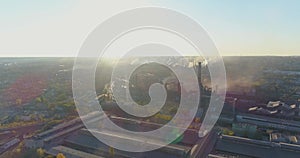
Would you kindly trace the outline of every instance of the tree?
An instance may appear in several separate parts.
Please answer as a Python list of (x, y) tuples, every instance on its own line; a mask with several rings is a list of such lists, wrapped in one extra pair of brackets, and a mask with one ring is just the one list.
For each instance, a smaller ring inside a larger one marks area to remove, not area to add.
[(57, 158), (66, 158), (62, 153), (58, 153), (56, 157)]
[(17, 105), (21, 105), (22, 103), (22, 99), (16, 99), (16, 103)]
[(41, 97), (37, 97), (36, 100), (37, 102), (41, 103), (42, 101)]
[(38, 156), (41, 158), (44, 156), (45, 152), (42, 148), (38, 148), (37, 151)]
[(114, 156), (115, 153), (114, 148), (110, 147), (109, 148), (109, 154), (110, 156)]

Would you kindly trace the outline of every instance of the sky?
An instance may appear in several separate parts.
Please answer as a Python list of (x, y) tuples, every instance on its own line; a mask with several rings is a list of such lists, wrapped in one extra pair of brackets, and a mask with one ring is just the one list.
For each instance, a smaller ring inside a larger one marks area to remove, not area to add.
[(221, 55), (226, 56), (244, 56), (267, 55), (285, 56), (290, 55), (299, 55), (300, 49), (300, 1), (296, 0), (253, 0), (249, 1), (231, 0), (222, 1), (218, 0), (189, 0), (185, 1), (179, 0), (108, 0), (46, 0), (42, 1), (38, 0), (0, 0), (0, 56), (4, 57), (43, 56), (75, 56), (77, 55), (81, 45), (90, 32), (98, 25), (106, 19), (122, 11), (138, 7), (147, 6), (155, 6), (164, 7), (176, 10), (185, 14), (191, 17), (201, 24), (213, 40)]

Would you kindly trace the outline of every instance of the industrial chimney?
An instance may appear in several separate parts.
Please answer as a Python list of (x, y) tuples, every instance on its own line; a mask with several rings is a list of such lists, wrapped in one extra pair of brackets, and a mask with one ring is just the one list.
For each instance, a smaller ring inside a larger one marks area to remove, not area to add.
[(201, 72), (202, 68), (201, 65), (203, 64), (200, 62), (198, 62), (198, 65), (197, 74), (199, 86), (202, 88), (202, 76), (201, 78), (202, 74)]

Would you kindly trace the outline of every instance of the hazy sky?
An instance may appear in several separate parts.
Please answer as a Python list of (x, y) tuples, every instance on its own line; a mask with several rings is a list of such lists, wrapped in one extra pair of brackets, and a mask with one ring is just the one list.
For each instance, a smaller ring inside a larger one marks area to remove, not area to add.
[(159, 6), (174, 9), (182, 12), (197, 20), (210, 34), (220, 52), (221, 55), (300, 55), (300, 0), (251, 0), (247, 1), (235, 0), (193, 0), (189, 1), (177, 0), (89, 0), (46, 0), (42, 1), (38, 0), (0, 0), (0, 56), (76, 56), (81, 45), (88, 34), (99, 24), (105, 19), (121, 11), (142, 6)]

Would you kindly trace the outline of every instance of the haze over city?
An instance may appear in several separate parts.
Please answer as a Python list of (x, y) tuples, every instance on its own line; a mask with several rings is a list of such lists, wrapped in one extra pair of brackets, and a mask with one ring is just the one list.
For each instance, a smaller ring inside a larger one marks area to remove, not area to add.
[(0, 158), (194, 158), (299, 158), (300, 148), (300, 44), (300, 0), (253, 0), (249, 1), (233, 0), (192, 0), (188, 1), (176, 0), (40, 0), (9, 0), (0, 2)]

